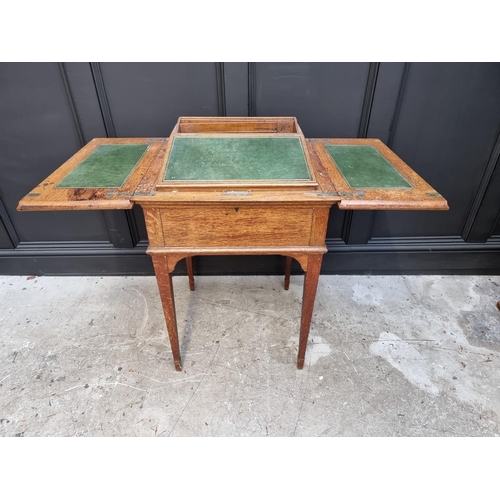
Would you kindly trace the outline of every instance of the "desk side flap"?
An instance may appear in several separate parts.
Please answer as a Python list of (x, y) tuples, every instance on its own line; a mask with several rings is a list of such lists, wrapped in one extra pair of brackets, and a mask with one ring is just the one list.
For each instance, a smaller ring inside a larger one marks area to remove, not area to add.
[(132, 199), (139, 184), (167, 143), (162, 139), (136, 138), (119, 139), (113, 138), (103, 139), (99, 138), (91, 141), (76, 153), (52, 174), (43, 181), (19, 202), (18, 211), (78, 210), (132, 209), (133, 205)]
[(338, 205), (340, 209), (357, 210), (448, 210), (448, 202), (399, 157), (378, 139), (308, 139), (308, 146), (314, 153), (331, 181), (341, 199)]

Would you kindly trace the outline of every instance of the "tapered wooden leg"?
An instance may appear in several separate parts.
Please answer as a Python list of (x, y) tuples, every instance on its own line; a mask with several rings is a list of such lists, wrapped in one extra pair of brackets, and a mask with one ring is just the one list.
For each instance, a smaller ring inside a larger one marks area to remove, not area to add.
[(175, 366), (176, 371), (181, 371), (181, 361), (177, 327), (172, 279), (171, 273), (168, 264), (167, 257), (163, 256), (152, 256), (156, 276), (161, 300), (163, 308)]
[(292, 262), (292, 258), (288, 256), (286, 258), (285, 270), (285, 274), (284, 289), (287, 290), (289, 289), (291, 270)]
[(193, 267), (192, 257), (190, 256), (191, 257), (186, 257), (186, 262), (189, 280), (189, 287), (191, 291), (195, 290), (194, 280)]
[(307, 272), (305, 273), (302, 308), (301, 325), (299, 343), (299, 348), (297, 364), (298, 369), (302, 369), (304, 365), (305, 355), (311, 322), (315, 299), (322, 261), (323, 255), (311, 255), (308, 257)]

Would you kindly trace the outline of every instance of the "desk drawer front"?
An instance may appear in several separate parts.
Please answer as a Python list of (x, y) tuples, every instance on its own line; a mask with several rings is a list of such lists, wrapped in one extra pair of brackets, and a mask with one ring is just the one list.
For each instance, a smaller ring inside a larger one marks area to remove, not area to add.
[(310, 239), (313, 212), (313, 208), (260, 208), (241, 206), (226, 206), (211, 208), (201, 207), (197, 209), (161, 209), (161, 219), (165, 245), (180, 247), (198, 247), (284, 246), (298, 246), (309, 245)]

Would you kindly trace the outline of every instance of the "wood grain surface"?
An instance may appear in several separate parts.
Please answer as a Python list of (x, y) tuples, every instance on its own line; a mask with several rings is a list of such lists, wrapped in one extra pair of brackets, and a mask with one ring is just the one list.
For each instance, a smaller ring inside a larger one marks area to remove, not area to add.
[(202, 246), (206, 247), (249, 246), (298, 246), (310, 244), (311, 228), (313, 216), (313, 208), (251, 207), (244, 204), (215, 207), (200, 211), (196, 207), (192, 208), (161, 210), (161, 217), (165, 246), (189, 247)]

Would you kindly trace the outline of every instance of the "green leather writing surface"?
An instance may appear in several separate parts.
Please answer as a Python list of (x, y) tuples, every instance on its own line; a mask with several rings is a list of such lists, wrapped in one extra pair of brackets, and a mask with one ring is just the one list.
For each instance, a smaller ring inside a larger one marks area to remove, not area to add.
[(238, 137), (175, 137), (167, 164), (164, 180), (171, 181), (176, 180), (187, 181), (256, 180), (310, 180), (311, 178), (300, 138)]
[(148, 144), (118, 144), (114, 145), (101, 145), (64, 178), (61, 181), (57, 186), (63, 188), (78, 188), (121, 187), (148, 148)]
[(411, 188), (413, 187), (373, 146), (367, 145), (326, 145), (325, 148), (336, 164), (349, 185), (354, 188)]

